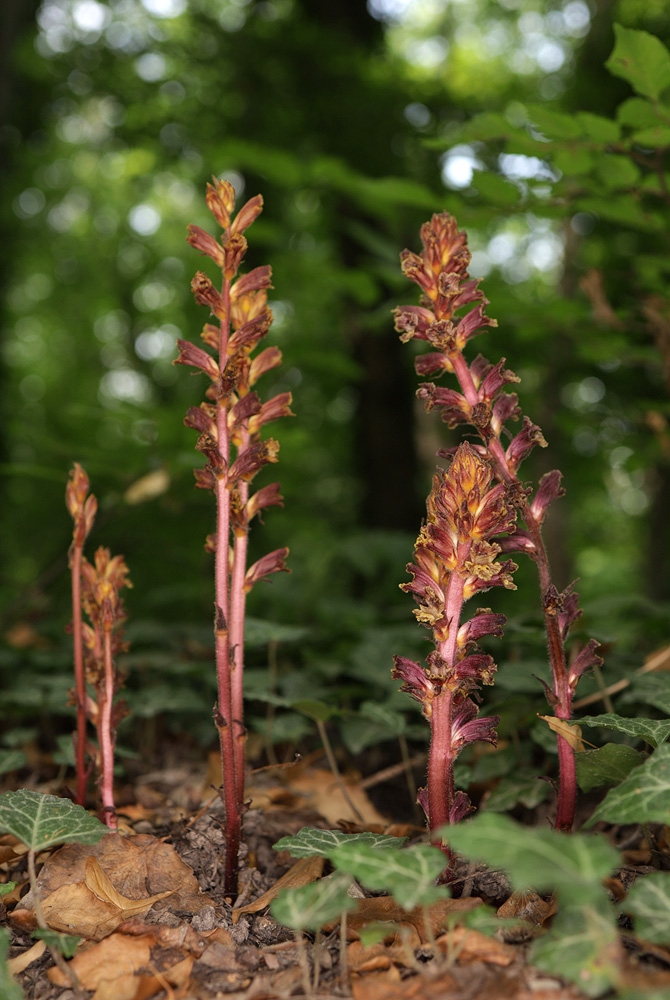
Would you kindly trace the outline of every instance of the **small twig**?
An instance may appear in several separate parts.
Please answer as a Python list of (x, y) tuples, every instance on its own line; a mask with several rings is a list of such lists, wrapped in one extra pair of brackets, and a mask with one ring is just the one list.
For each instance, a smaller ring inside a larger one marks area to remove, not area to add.
[(344, 991), (347, 987), (348, 972), (347, 959), (347, 913), (345, 909), (341, 915), (340, 926), (339, 970), (341, 985)]
[(298, 954), (299, 962), (302, 974), (303, 987), (306, 997), (310, 997), (312, 993), (309, 970), (309, 964), (306, 944), (304, 934), (300, 931), (296, 931), (295, 936), (298, 949)]
[(344, 798), (357, 820), (364, 825), (365, 821), (363, 817), (351, 799), (348, 793), (337, 764), (326, 730), (323, 720), (315, 719), (318, 729), (329, 764)]
[(427, 756), (426, 752), (421, 752), (399, 763), (392, 765), (377, 772), (363, 779), (359, 783), (359, 788), (366, 789), (394, 778), (405, 771), (407, 767), (413, 768), (426, 762)]

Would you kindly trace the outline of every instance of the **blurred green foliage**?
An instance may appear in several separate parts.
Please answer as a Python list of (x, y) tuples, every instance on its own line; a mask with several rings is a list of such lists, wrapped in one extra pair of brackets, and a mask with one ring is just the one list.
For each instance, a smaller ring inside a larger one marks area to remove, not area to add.
[[(500, 329), (483, 333), (474, 347), (495, 362), (502, 354), (519, 377), (521, 406), (542, 428), (550, 446), (527, 462), (529, 477), (560, 467), (568, 493), (552, 510), (546, 534), (558, 586), (578, 577), (586, 615), (576, 637), (594, 635), (606, 644), (605, 680), (623, 678), (667, 638), (667, 602), (670, 598), (670, 440), (667, 384), (669, 357), (667, 119), (660, 101), (603, 68), (615, 45), (614, 22), (670, 41), (670, 17), (664, 4), (509, 1), (461, 3), (342, 0), (38, 0), (8, 5), (16, 12), (0, 85), (3, 197), (0, 272), (3, 282), (0, 452), (2, 459), (2, 713), (52, 747), (71, 716), (67, 554), (71, 527), (62, 497), (73, 460), (85, 466), (101, 508), (90, 543), (125, 555), (135, 587), (128, 597), (127, 695), (136, 720), (160, 719), (165, 730), (213, 743), (212, 566), (202, 546), (214, 519), (209, 495), (193, 489), (194, 440), (182, 417), (202, 395), (185, 371), (172, 366), (177, 336), (194, 339), (207, 317), (191, 302), (190, 277), (208, 264), (184, 243), (187, 222), (211, 229), (203, 191), (210, 174), (229, 177), (242, 199), (262, 192), (266, 210), (249, 232), (248, 267), (272, 263), (274, 323), (267, 342), (280, 345), (285, 363), (260, 386), (265, 397), (290, 389), (297, 417), (279, 427), (280, 461), (266, 475), (280, 480), (286, 505), (253, 530), (251, 558), (289, 544), (292, 573), (256, 588), (250, 599), (249, 690), (252, 724), (264, 740), (294, 747), (313, 727), (294, 706), (309, 698), (336, 705), (342, 740), (353, 755), (378, 739), (421, 733), (414, 710), (389, 677), (392, 653), (420, 657), (425, 650), (407, 598), (398, 591), (420, 522), (437, 447), (458, 440), (415, 406), (412, 349), (398, 344), (389, 310), (416, 297), (398, 267), (398, 251), (418, 247), (418, 227), (433, 212), (447, 208), (469, 232), (474, 275), (480, 275)], [(490, 644), (500, 670), (486, 707), (502, 715), (501, 736), (533, 732), (546, 669), (534, 567), (523, 564), (516, 594), (495, 595), (496, 607), (511, 616), (504, 642)], [(165, 474), (159, 493), (134, 503), (129, 487), (158, 470)], [(517, 766), (552, 753), (537, 733)], [(142, 724), (140, 738), (149, 754), (153, 729)], [(4, 746), (20, 744), (8, 726)]]

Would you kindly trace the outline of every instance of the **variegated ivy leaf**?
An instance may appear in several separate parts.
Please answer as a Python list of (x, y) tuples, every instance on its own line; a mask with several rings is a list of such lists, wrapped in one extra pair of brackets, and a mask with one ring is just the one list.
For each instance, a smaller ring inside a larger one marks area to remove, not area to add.
[(360, 843), (378, 847), (398, 847), (407, 839), (367, 832), (348, 834), (338, 830), (323, 830), (304, 826), (296, 835), (283, 837), (272, 846), (274, 850), (288, 850), (292, 857), (297, 858), (318, 855), (330, 858), (332, 851), (345, 843)]
[(338, 919), (344, 913), (356, 907), (356, 900), (349, 895), (348, 891), (351, 881), (349, 876), (338, 873), (333, 876), (302, 887), (284, 890), (270, 905), (271, 914), (278, 922), (298, 931), (311, 930), (316, 931), (326, 924)]
[(523, 890), (527, 888), (557, 890), (563, 898), (572, 900), (605, 900), (601, 882), (617, 865), (619, 856), (616, 850), (601, 836), (574, 834), (569, 837), (555, 830), (542, 828), (527, 828), (502, 815), (480, 812), (473, 819), (439, 831), (451, 847), (471, 859), (481, 860), (493, 867), (503, 869), (509, 876), (515, 889)]
[(625, 718), (612, 713), (607, 713), (596, 716), (586, 716), (579, 719), (580, 724), (608, 729), (623, 733), (629, 736), (641, 739), (655, 748), (666, 741), (670, 735), (670, 719)]
[(596, 998), (609, 991), (620, 977), (616, 951), (617, 933), (615, 921), (608, 905), (600, 906), (594, 903), (581, 906), (570, 906), (560, 911), (547, 934), (534, 942), (529, 957), (531, 962), (550, 974), (566, 978), (578, 984), (581, 991), (590, 997)]
[(617, 786), (611, 789), (585, 825), (590, 826), (599, 820), (619, 824), (653, 822), (670, 823), (670, 744), (663, 744), (657, 748), (644, 764), (636, 768)]
[(395, 848), (383, 848), (360, 842), (348, 842), (330, 852), (330, 860), (339, 869), (353, 876), (364, 885), (373, 890), (386, 890), (406, 911), (420, 905), (427, 905), (449, 894), (446, 888), (436, 886), (435, 881), (447, 865), (445, 855), (437, 848), (424, 844), (403, 849)]
[(638, 879), (629, 891), (621, 909), (634, 917), (634, 925), (636, 933), (648, 942), (659, 944), (670, 944), (670, 872), (655, 872)]
[(0, 832), (11, 833), (32, 850), (41, 851), (52, 845), (69, 842), (96, 844), (108, 830), (104, 824), (70, 800), (25, 789), (3, 793), (0, 797)]

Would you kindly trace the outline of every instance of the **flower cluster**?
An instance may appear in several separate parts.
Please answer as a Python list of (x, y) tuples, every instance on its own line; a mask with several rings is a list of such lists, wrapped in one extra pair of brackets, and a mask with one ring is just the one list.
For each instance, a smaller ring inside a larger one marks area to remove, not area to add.
[(431, 722), (428, 793), (420, 797), (433, 829), (445, 822), (453, 822), (469, 811), (469, 801), (463, 793), (456, 794), (453, 785), (453, 764), (464, 746), (478, 739), (495, 743), (498, 718), (477, 718), (477, 690), (480, 685), (493, 683), (495, 664), (492, 657), (479, 649), (476, 642), (486, 634), (501, 636), (505, 617), (480, 608), (470, 620), (461, 624), (462, 606), (468, 599), (497, 585), (514, 590), (512, 574), (517, 567), (511, 560), (498, 561), (502, 549), (496, 537), (513, 532), (516, 522), (515, 491), (507, 483), (494, 483), (491, 467), (468, 443), (462, 443), (455, 452), (449, 470), (436, 473), (427, 503), (427, 518), (415, 545), (414, 562), (406, 567), (413, 580), (400, 588), (414, 595), (418, 605), (416, 619), (431, 630), (435, 648), (427, 657), (426, 668), (404, 657), (394, 656), (393, 676), (403, 681), (402, 689), (420, 702), (424, 716)]
[[(468, 269), (471, 258), (465, 234), (448, 213), (437, 214), (421, 227), (422, 254), (405, 251), (401, 254), (402, 271), (422, 289), (421, 304), (398, 307), (395, 311), (395, 325), (403, 342), (414, 338), (428, 343), (433, 350), (417, 358), (415, 364), (419, 376), (455, 374), (460, 391), (425, 381), (416, 392), (428, 410), (436, 406), (450, 428), (465, 423), (475, 428), (481, 442), (471, 447), (490, 463), (497, 479), (511, 487), (524, 526), (512, 531), (500, 544), (504, 552), (525, 552), (537, 563), (554, 685), (546, 691), (557, 717), (569, 720), (575, 686), (581, 673), (601, 660), (596, 654), (598, 644), (592, 639), (568, 668), (564, 646), (568, 628), (581, 614), (571, 586), (560, 594), (552, 583), (541, 528), (550, 504), (564, 493), (558, 469), (544, 475), (534, 493), (519, 480), (519, 467), (535, 446), (547, 446), (541, 429), (524, 415), (521, 428), (513, 434), (506, 425), (522, 417), (517, 393), (507, 391), (505, 387), (520, 380), (506, 367), (504, 358), (493, 364), (480, 354), (468, 365), (463, 353), (470, 340), (487, 327), (497, 327), (497, 322), (486, 315), (488, 303), (479, 287), (479, 281), (470, 278)], [(558, 735), (561, 778), (556, 826), (568, 830), (572, 824), (576, 783), (572, 751), (566, 741)]]

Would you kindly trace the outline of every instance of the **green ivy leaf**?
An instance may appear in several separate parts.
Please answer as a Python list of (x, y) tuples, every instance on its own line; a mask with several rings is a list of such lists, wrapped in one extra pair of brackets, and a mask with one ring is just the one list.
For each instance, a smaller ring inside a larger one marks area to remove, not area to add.
[(624, 692), (621, 698), (622, 703), (627, 704), (642, 702), (651, 705), (670, 717), (670, 687), (664, 674), (655, 674), (651, 673), (646, 675), (640, 675), (633, 678), (630, 688)]
[(585, 725), (613, 730), (629, 736), (638, 738), (643, 740), (655, 748), (666, 741), (670, 736), (670, 719), (627, 718), (611, 713), (606, 713), (596, 716), (584, 716), (578, 720), (580, 725)]
[(24, 751), (16, 749), (0, 749), (0, 774), (6, 773), (20, 769), (27, 763), (27, 758)]
[(71, 958), (74, 954), (79, 943), (83, 939), (78, 936), (62, 933), (49, 929), (36, 929), (32, 934), (33, 938), (44, 940), (48, 948), (53, 948), (61, 952), (65, 958)]
[(521, 768), (502, 779), (486, 800), (485, 807), (486, 811), (492, 813), (505, 813), (520, 803), (531, 810), (548, 797), (550, 793), (550, 786), (529, 769)]
[(670, 823), (670, 744), (663, 744), (639, 767), (635, 768), (621, 784), (610, 790), (585, 825), (590, 826), (600, 820), (618, 824), (651, 822)]
[(32, 850), (39, 851), (56, 844), (71, 842), (90, 844), (97, 843), (108, 830), (106, 826), (79, 806), (69, 800), (25, 789), (3, 793), (0, 797), (0, 832), (11, 833)]
[(12, 891), (16, 886), (18, 882), (12, 881), (5, 883), (0, 885), (0, 897)]
[(446, 867), (446, 857), (440, 849), (425, 844), (403, 849), (382, 849), (367, 844), (350, 842), (330, 852), (330, 860), (335, 866), (351, 875), (370, 889), (388, 891), (405, 910), (410, 910), (419, 905), (427, 905), (449, 894), (445, 888), (436, 886), (435, 881)]
[(659, 944), (670, 944), (670, 872), (655, 872), (638, 879), (629, 891), (621, 909), (635, 918), (634, 924), (636, 933), (648, 942)]
[(647, 759), (645, 754), (625, 745), (609, 743), (599, 748), (581, 752), (575, 756), (578, 785), (585, 793), (597, 787), (619, 784), (634, 768), (641, 765)]
[(5, 1000), (24, 1000), (24, 994), (17, 982), (15, 981), (8, 968), (7, 962), (10, 940), (10, 932), (5, 928), (0, 928), (0, 996)]
[(591, 151), (577, 143), (573, 143), (563, 148), (556, 149), (553, 154), (553, 161), (556, 167), (564, 174), (568, 176), (586, 174), (592, 170), (594, 161)]
[(591, 904), (584, 906), (569, 906), (558, 913), (549, 932), (533, 944), (529, 957), (531, 962), (552, 975), (566, 978), (576, 983), (587, 996), (596, 998), (609, 991), (619, 976), (615, 961), (611, 956), (617, 937), (616, 927), (608, 905), (600, 906)]
[(443, 827), (440, 833), (452, 847), (469, 858), (483, 861), (494, 867), (504, 869), (509, 875), (515, 889), (521, 890), (532, 886), (535, 890), (554, 889), (571, 900), (604, 899), (601, 881), (615, 868), (618, 861), (618, 852), (602, 837), (574, 834), (569, 837), (552, 829), (524, 827), (505, 816), (488, 813), (480, 813), (472, 819), (452, 827)]
[(304, 826), (296, 835), (283, 837), (273, 845), (273, 850), (288, 850), (292, 857), (297, 858), (312, 856), (321, 856), (330, 858), (333, 851), (345, 844), (353, 843), (358, 844), (364, 844), (374, 847), (398, 847), (408, 838), (400, 838), (368, 832), (353, 834), (347, 834), (338, 830), (323, 830)]
[(610, 72), (628, 81), (637, 93), (656, 100), (670, 84), (670, 54), (659, 38), (644, 31), (631, 29), (615, 24), (614, 28), (616, 41), (615, 46), (605, 65)]
[(320, 929), (323, 925), (337, 919), (344, 913), (356, 907), (356, 900), (347, 894), (351, 881), (348, 876), (337, 874), (306, 886), (282, 891), (270, 905), (272, 916), (280, 923), (299, 931)]

